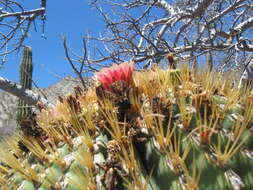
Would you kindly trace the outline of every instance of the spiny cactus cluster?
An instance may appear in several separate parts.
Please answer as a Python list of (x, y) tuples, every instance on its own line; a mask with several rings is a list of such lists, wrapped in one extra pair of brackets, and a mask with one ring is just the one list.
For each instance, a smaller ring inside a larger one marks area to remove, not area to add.
[[(22, 58), (20, 66), (20, 84), (23, 88), (27, 89), (31, 89), (32, 87), (32, 76), (33, 72), (32, 55), (32, 48), (28, 46), (24, 46), (22, 54)], [(32, 111), (30, 106), (23, 101), (25, 100), (19, 99), (18, 104), (17, 119), (18, 123), (25, 117), (30, 114), (31, 114), (31, 110)]]
[(180, 190), (204, 190), (253, 189), (253, 162), (252, 158), (253, 140), (252, 134), (253, 116), (253, 96), (248, 89), (239, 89), (233, 86), (229, 76), (225, 78), (221, 75), (203, 70), (192, 70), (183, 65), (180, 69), (173, 69), (163, 70), (155, 66), (150, 70), (134, 71), (133, 63), (125, 63), (105, 69), (96, 74), (97, 84), (85, 91), (77, 87), (74, 94), (64, 97), (60, 97), (55, 108), (45, 109), (42, 106), (39, 114), (27, 122), (27, 130), (6, 139), (0, 150), (0, 159), (2, 163), (0, 167), (0, 189), (39, 190), (59, 189), (74, 190), (122, 190), (126, 189), (135, 190)]

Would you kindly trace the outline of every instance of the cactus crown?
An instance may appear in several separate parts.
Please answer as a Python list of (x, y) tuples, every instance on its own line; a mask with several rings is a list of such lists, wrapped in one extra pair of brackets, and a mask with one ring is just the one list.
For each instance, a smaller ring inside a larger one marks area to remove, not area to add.
[[(23, 88), (27, 89), (31, 89), (32, 87), (32, 76), (33, 72), (32, 55), (32, 48), (28, 46), (24, 46), (22, 54), (22, 59), (20, 65), (20, 83)], [(19, 99), (18, 103), (17, 120), (19, 124), (22, 119), (23, 118), (29, 114), (31, 114), (31, 107), (23, 101), (24, 100)]]
[(132, 66), (125, 63), (124, 68), (129, 69), (121, 74), (122, 66), (107, 69), (97, 77), (101, 84), (84, 92), (78, 87), (74, 94), (60, 98), (55, 108), (41, 111), (36, 118), (32, 118), (27, 126), (28, 133), (21, 134), (6, 139), (5, 148), (0, 148), (0, 159), (3, 163), (0, 167), (0, 182), (2, 189), (18, 189), (22, 190), (45, 189), (65, 189), (69, 190), (88, 189), (109, 190), (116, 189), (149, 190), (154, 189), (159, 190), (170, 189), (174, 190), (183, 189), (189, 190), (202, 189), (253, 189), (252, 132), (253, 110), (253, 96), (249, 90), (240, 91), (231, 83), (229, 76), (225, 79), (221, 75), (204, 71), (191, 70), (186, 66), (173, 70), (162, 70), (156, 66), (150, 70), (138, 72), (132, 72)]

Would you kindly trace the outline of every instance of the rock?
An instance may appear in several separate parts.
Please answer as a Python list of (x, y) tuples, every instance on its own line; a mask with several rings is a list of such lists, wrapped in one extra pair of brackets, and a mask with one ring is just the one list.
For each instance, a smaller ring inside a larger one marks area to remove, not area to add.
[[(6, 92), (1, 91), (0, 94), (0, 137), (2, 137), (8, 134), (10, 134), (14, 132), (17, 126), (16, 119), (17, 106), (18, 102), (18, 98)], [(81, 87), (81, 83), (76, 79), (72, 77), (66, 77), (61, 80), (55, 84), (47, 88), (37, 89), (32, 89), (37, 92), (41, 94), (45, 94), (48, 100), (53, 103), (57, 100), (58, 96), (64, 96), (69, 93), (73, 92), (74, 87), (79, 86)], [(88, 81), (87, 84), (88, 86)]]
[(16, 121), (16, 117), (17, 107), (18, 98), (12, 95), (5, 92), (0, 92), (0, 136), (8, 134), (14, 131), (17, 125)]

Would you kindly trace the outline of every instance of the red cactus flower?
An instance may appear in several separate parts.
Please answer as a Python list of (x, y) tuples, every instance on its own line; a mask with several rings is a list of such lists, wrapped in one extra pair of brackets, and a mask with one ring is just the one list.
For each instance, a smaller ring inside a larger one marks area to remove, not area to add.
[(132, 77), (133, 71), (134, 69), (133, 62), (125, 62), (119, 65), (113, 65), (112, 67), (103, 69), (98, 73), (97, 72), (96, 77), (102, 85), (106, 90), (111, 91), (111, 87), (110, 89), (111, 84), (112, 84), (117, 81), (123, 81), (127, 83), (129, 85), (133, 82)]

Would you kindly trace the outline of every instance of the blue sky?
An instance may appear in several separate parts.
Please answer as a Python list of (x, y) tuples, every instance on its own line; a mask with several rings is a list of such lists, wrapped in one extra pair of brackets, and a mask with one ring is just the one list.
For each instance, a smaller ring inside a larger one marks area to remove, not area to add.
[[(88, 0), (76, 0), (72, 1), (68, 0), (48, 0), (47, 5), (47, 20), (45, 24), (45, 33), (46, 39), (42, 38), (41, 22), (39, 20), (36, 22), (37, 32), (34, 31), (33, 26), (29, 34), (29, 38), (25, 41), (25, 45), (30, 45), (33, 49), (33, 57), (34, 69), (33, 78), (39, 87), (47, 87), (55, 83), (60, 79), (55, 76), (63, 77), (70, 75), (74, 76), (74, 74), (66, 60), (62, 43), (61, 35), (66, 35), (70, 47), (75, 51), (81, 53), (82, 47), (82, 37), (89, 32), (93, 35), (97, 35), (102, 32), (104, 27), (102, 19), (95, 10), (88, 5)], [(5, 69), (0, 69), (0, 75), (16, 82), (19, 82), (19, 73), (18, 69), (20, 62), (20, 52), (17, 54), (11, 54), (8, 58), (8, 60), (5, 64)], [(39, 7), (40, 0), (34, 0), (30, 1), (24, 1), (26, 9), (30, 9)]]

